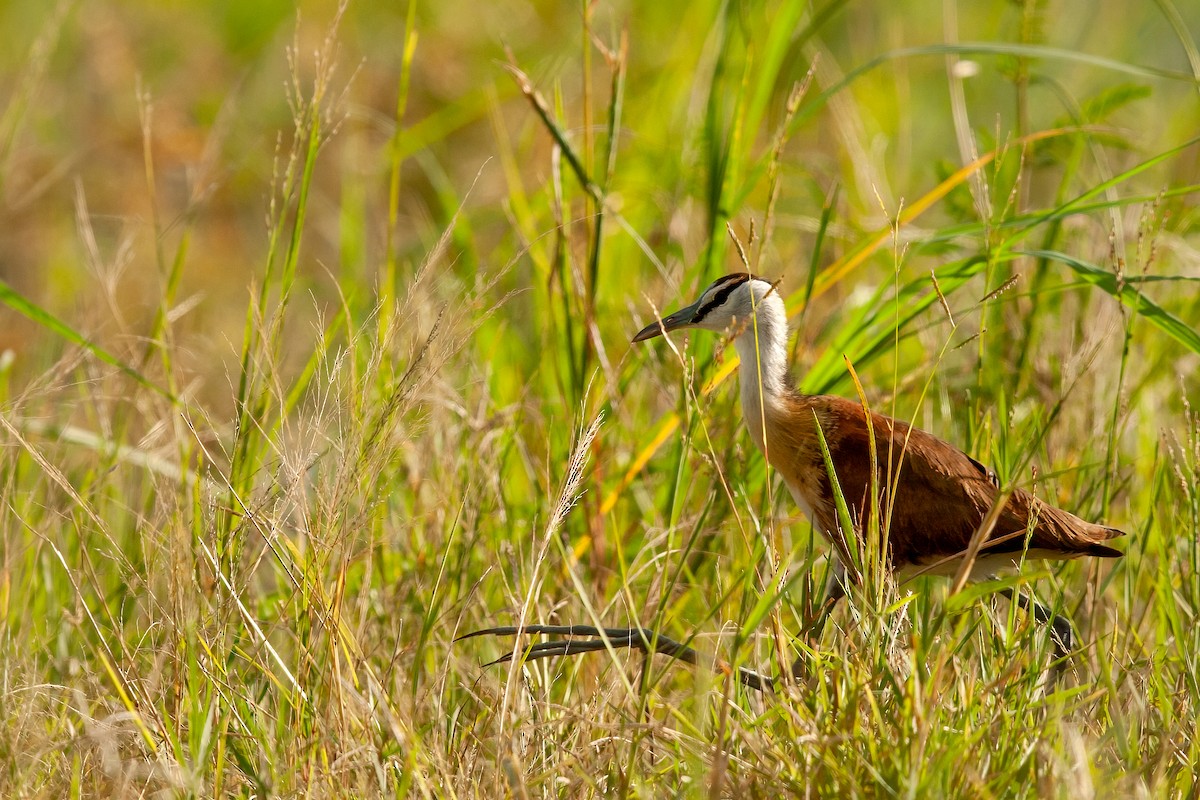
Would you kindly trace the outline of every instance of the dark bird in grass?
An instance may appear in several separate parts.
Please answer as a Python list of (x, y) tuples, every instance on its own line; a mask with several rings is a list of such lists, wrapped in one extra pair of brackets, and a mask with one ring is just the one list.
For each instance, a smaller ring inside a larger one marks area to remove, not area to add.
[[(1003, 493), (993, 472), (951, 444), (899, 420), (868, 412), (859, 404), (840, 397), (802, 394), (789, 380), (787, 354), (788, 327), (785, 306), (772, 283), (744, 272), (716, 279), (694, 302), (640, 330), (632, 341), (640, 342), (680, 329), (695, 328), (732, 335), (738, 354), (741, 404), (747, 430), (769, 464), (779, 472), (795, 502), (834, 547), (826, 598), (815, 626), (817, 630), (846, 589), (847, 534), (862, 539), (872, 497), (881, 498), (880, 519), (886, 519), (887, 565), (899, 583), (920, 574), (955, 576), (966, 567), (969, 580), (989, 578), (1026, 560), (1065, 560), (1088, 556), (1113, 559), (1123, 554), (1105, 543), (1123, 534), (1119, 530), (1092, 523), (1042, 501), (1018, 487)], [(465, 636), (539, 634), (576, 637), (535, 643), (518, 653), (527, 660), (616, 648), (631, 648), (662, 653), (694, 665), (699, 660), (695, 650), (649, 629), (601, 629), (588, 626), (529, 626), (486, 629)], [(1030, 598), (1007, 589), (1001, 592), (1031, 612), (1038, 624), (1050, 624), (1058, 662), (1076, 648), (1071, 623)], [(743, 668), (737, 674), (745, 685), (759, 689), (771, 687), (777, 680)], [(835, 485), (840, 488), (854, 525), (843, 534), (835, 501)], [(823, 436), (836, 479), (832, 482), (819, 439)], [(803, 674), (803, 655), (792, 667), (793, 677)], [(509, 661), (511, 653), (492, 663)]]

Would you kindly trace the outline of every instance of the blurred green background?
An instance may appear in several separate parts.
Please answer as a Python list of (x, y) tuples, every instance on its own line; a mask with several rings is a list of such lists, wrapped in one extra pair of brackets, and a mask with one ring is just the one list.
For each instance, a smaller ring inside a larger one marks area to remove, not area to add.
[[(608, 192), (631, 228), (649, 243), (675, 278), (701, 261), (717, 205), (742, 231), (765, 206), (765, 182), (739, 174), (768, 148), (789, 90), (819, 53), (817, 81), (784, 156), (778, 227), (764, 271), (783, 276), (789, 289), (803, 284), (823, 199), (839, 187), (827, 261), (884, 224), (906, 198), (910, 203), (963, 163), (950, 110), (946, 55), (911, 52), (951, 41), (1058, 48), (1060, 57), (1021, 59), (1009, 54), (964, 54), (974, 75), (961, 83), (970, 126), (980, 152), (1029, 132), (1081, 121), (1104, 127), (1094, 140), (1116, 145), (1087, 154), (1078, 184), (1184, 140), (1199, 128), (1192, 45), (1171, 24), (1195, 31), (1200, 13), (1194, 5), (1113, 3), (830, 3), (811, 9), (783, 3), (595, 4), (418, 2), (411, 93), (398, 131), (395, 115), (408, 9), (404, 4), (350, 4), (338, 34), (338, 65), (329, 113), (336, 128), (322, 149), (311, 200), (321, 220), (306, 231), (300, 276), (320, 307), (338, 303), (335, 283), (346, 278), (365, 289), (354, 300), (369, 304), (386, 248), (389, 147), (404, 155), (395, 247), (401, 263), (420, 263), (460, 203), (466, 203), (453, 270), (468, 277), (483, 263), (503, 265), (525, 245), (549, 253), (554, 220), (546, 187), (552, 168), (550, 139), (505, 70), (505, 49), (562, 111), (562, 125), (594, 167), (603, 142), (610, 75), (599, 52), (582, 47), (589, 34), (613, 50), (628, 35), (628, 67), (616, 166)], [(262, 268), (267, 240), (265, 226), (278, 138), (290, 136), (288, 48), (305, 78), (337, 7), (323, 3), (45, 3), (10, 0), (0, 8), (0, 80), (6, 105), (0, 242), (0, 277), (49, 310), (80, 321), (95, 334), (138, 335), (159, 300), (151, 268), (156, 213), (168, 254), (185, 226), (191, 234), (180, 297), (198, 298), (179, 326), (205, 334), (184, 353), (188, 369), (203, 374), (236, 354), (248, 284)], [(618, 226), (608, 225), (598, 297), (603, 334), (619, 343), (633, 327), (624, 314), (657, 271)], [(1030, 206), (1058, 191), (1065, 144), (1051, 143), (1031, 153), (1021, 200)], [(4, 341), (34, 373), (43, 366), (45, 337), (10, 311), (2, 311)], [(1197, 182), (1195, 147), (1139, 181), (1146, 192)], [(927, 230), (954, 220), (972, 204), (964, 187), (919, 224)], [(506, 285), (522, 289), (544, 279), (524, 256)], [(142, 106), (149, 108), (155, 185), (146, 185)], [(528, 346), (540, 336), (517, 298), (512, 321)], [(819, 91), (873, 62), (825, 105), (813, 102)], [(689, 280), (691, 289), (736, 263), (718, 258)], [(124, 320), (121, 331), (96, 306), (98, 284)], [(81, 241), (77, 220), (82, 207), (96, 235), (94, 252)], [(729, 190), (715, 205), (712, 186), (724, 176)], [(728, 176), (712, 174), (720, 152), (726, 152)], [(734, 118), (743, 112), (761, 122), (752, 129)], [(221, 379), (212, 402), (227, 394)], [(738, 109), (739, 86), (749, 108)]]

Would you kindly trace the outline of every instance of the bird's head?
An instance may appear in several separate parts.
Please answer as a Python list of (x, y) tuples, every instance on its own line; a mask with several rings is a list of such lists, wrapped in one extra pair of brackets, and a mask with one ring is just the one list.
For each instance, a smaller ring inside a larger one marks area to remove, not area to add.
[(782, 301), (775, 289), (775, 285), (762, 278), (745, 273), (735, 273), (721, 277), (708, 286), (695, 302), (652, 323), (636, 334), (632, 341), (640, 342), (677, 329), (697, 328), (718, 332), (728, 331), (738, 326), (748, 325), (751, 319), (766, 312), (784, 314)]

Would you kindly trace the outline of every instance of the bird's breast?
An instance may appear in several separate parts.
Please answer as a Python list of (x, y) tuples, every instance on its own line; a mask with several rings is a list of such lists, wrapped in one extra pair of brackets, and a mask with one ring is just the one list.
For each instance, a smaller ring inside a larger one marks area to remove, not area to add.
[(769, 398), (762, 399), (755, 393), (753, 397), (744, 397), (743, 410), (745, 421), (752, 439), (770, 465), (779, 473), (796, 504), (822, 534), (828, 534), (827, 523), (831, 518), (832, 501), (827, 495), (824, 464), (816, 434), (816, 426), (811, 410)]

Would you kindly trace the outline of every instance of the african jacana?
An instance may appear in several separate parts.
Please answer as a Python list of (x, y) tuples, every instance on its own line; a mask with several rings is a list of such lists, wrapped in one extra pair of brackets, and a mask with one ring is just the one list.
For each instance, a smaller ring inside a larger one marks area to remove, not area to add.
[[(840, 397), (805, 395), (793, 387), (788, 376), (787, 348), (788, 331), (785, 305), (772, 283), (744, 272), (718, 278), (695, 302), (647, 326), (632, 338), (638, 343), (678, 329), (695, 328), (731, 335), (740, 358), (739, 376), (742, 411), (749, 434), (770, 465), (780, 473), (793, 498), (819, 532), (835, 543), (840, 534), (833, 489), (818, 438), (818, 426), (825, 439), (836, 478), (856, 525), (849, 535), (859, 536), (870, 500), (884, 485), (895, 487), (888, 522), (888, 564), (899, 582), (916, 574), (956, 575), (972, 541), (1001, 492), (994, 473), (953, 445), (903, 422), (873, 412), (870, 417), (876, 446), (877, 488), (872, 496), (870, 438), (866, 413), (860, 404)], [(1071, 559), (1083, 556), (1118, 557), (1123, 553), (1103, 543), (1124, 534), (1116, 529), (1094, 524), (1044, 502), (1020, 488), (1013, 488), (985, 539), (973, 555), (971, 578), (989, 577), (1026, 559)], [(595, 638), (541, 642), (524, 651), (527, 659), (621, 647), (655, 650), (696, 664), (696, 653), (686, 646), (644, 629), (597, 629), (586, 626), (528, 626), (524, 628), (496, 628), (474, 634), (544, 633)], [(1016, 601), (1031, 610), (1039, 623), (1051, 622), (1058, 657), (1075, 648), (1070, 622), (1019, 594)], [(835, 550), (825, 614), (844, 593), (844, 569)], [(774, 682), (744, 668), (738, 677), (749, 686), (760, 688)], [(798, 674), (802, 663), (798, 659), (792, 670)]]

